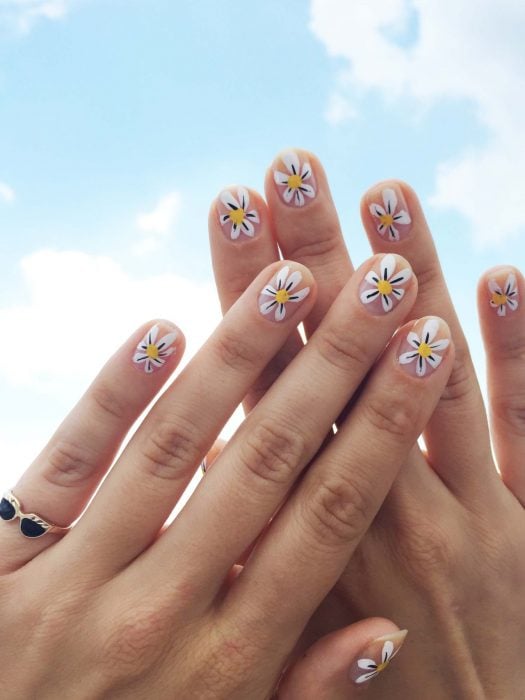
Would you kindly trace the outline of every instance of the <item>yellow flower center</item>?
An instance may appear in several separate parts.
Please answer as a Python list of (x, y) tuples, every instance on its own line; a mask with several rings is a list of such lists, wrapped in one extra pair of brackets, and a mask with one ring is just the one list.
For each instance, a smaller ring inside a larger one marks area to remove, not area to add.
[(379, 217), (379, 218), (381, 222), (384, 226), (392, 226), (393, 224), (393, 215), (389, 214), (384, 214)]
[(391, 294), (392, 292), (392, 286), (388, 281), (384, 280), (380, 280), (377, 285), (378, 290), (381, 295), (385, 295), (387, 296)]
[(146, 351), (146, 355), (151, 359), (157, 359), (159, 355), (159, 352), (157, 346), (153, 344), (149, 344)]
[(276, 296), (276, 300), (279, 304), (283, 304), (289, 301), (290, 296), (288, 292), (284, 289), (282, 289), (277, 292)]
[(302, 184), (302, 179), (300, 175), (294, 174), (296, 175), (291, 175), (288, 179), (288, 187), (292, 189), (294, 189), (299, 188)]
[(429, 357), (432, 353), (432, 349), (431, 348), (428, 344), (423, 342), (419, 346), (418, 351), (421, 356), (425, 358)]
[(237, 208), (239, 209), (233, 210), (229, 213), (229, 217), (237, 226), (241, 225), (245, 217), (245, 211), (241, 208)]
[(497, 293), (498, 292), (493, 292), (492, 295), (492, 302), (496, 305), (501, 306), (499, 305), (504, 305), (507, 301), (507, 297), (506, 295)]

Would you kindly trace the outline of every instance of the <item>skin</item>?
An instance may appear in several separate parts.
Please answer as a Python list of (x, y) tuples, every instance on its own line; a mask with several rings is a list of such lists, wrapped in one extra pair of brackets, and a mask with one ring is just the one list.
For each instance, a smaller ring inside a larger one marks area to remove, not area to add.
[[(438, 314), (449, 323), (456, 345), (456, 357), (449, 381), (424, 431), (427, 452), (413, 448), (378, 514), (334, 588), (316, 612), (303, 636), (301, 650), (330, 632), (374, 614), (384, 615), (410, 631), (402, 651), (390, 670), (370, 683), (369, 698), (393, 698), (424, 697), (430, 700), (496, 698), (516, 698), (516, 689), (524, 687), (525, 615), (525, 529), (524, 525), (525, 383), (525, 308), (522, 302), (518, 309), (501, 319), (488, 304), (487, 280), (496, 277), (502, 285), (511, 270), (515, 274), (522, 299), (525, 292), (524, 280), (519, 271), (505, 267), (489, 271), (481, 278), (478, 295), (480, 319), (487, 356), (492, 435), (499, 474), (491, 452), (488, 422), (468, 348), (452, 304), (426, 220), (416, 194), (405, 182), (390, 181), (374, 186), (364, 195), (360, 214), (374, 252), (399, 253), (409, 260), (419, 281), (419, 291), (412, 315)], [(287, 207), (274, 183), (273, 169), (284, 169), (279, 155), (266, 176), (266, 201), (250, 190), (252, 205), (258, 209), (262, 224), (255, 238), (232, 242), (222, 234), (214, 203), (210, 212), (210, 237), (217, 287), (225, 311), (259, 266), (277, 258), (279, 251), (309, 266), (317, 280), (321, 294), (304, 324), (308, 338), (314, 333), (344, 281), (353, 271), (322, 165), (313, 154), (297, 150), (301, 161), (311, 163), (319, 193), (302, 207)], [(290, 671), (280, 686), (279, 698), (348, 698), (348, 681), (341, 681), (341, 668), (349, 663), (353, 650), (352, 627), (341, 636), (322, 638)], [(407, 234), (396, 242), (380, 236), (368, 206), (374, 202), (382, 203), (381, 191), (393, 187), (410, 211), (412, 222)], [(302, 340), (296, 335), (265, 369), (244, 401), (247, 408), (253, 408), (301, 346)], [(229, 275), (235, 266), (234, 284)]]
[[(402, 302), (388, 315), (372, 316), (359, 300), (359, 281), (378, 262), (374, 257), (341, 288), (315, 334), (250, 413), (174, 522), (166, 527), (166, 521), (225, 422), (297, 326), (314, 308), (318, 291), (310, 270), (294, 262), (287, 263), (290, 275), (300, 272), (299, 291), (308, 286), (311, 293), (300, 303), (287, 302), (285, 319), (278, 323), (259, 312), (262, 291), (284, 266), (280, 261), (262, 271), (227, 312), (221, 325), (165, 392), (157, 398), (110, 471), (106, 474), (126, 434), (175, 369), (183, 350), (182, 334), (167, 321), (157, 321), (161, 334), (176, 332), (175, 351), (158, 371), (148, 375), (130, 359), (153, 323), (142, 326), (115, 354), (13, 490), (24, 512), (34, 512), (62, 527), (81, 516), (65, 537), (50, 533), (30, 542), (21, 537), (17, 521), (0, 522), (0, 590), (2, 697), (7, 700), (65, 698), (240, 700), (270, 698), (308, 621), (338, 579), (373, 520), (417, 438), (435, 408), (454, 364), (454, 346), (451, 341), (437, 370), (422, 380), (410, 375), (397, 360), (408, 333), (423, 328), (428, 318), (402, 325), (417, 296), (417, 279), (411, 276)], [(399, 630), (389, 619), (375, 618), (354, 631), (355, 652), (373, 638)], [(335, 439), (323, 446), (326, 435), (358, 387), (359, 392)], [(233, 568), (256, 538), (258, 543), (242, 570)], [(451, 338), (447, 323), (435, 318), (440, 338)], [(387, 402), (395, 408), (393, 419), (386, 419), (381, 409)], [(369, 338), (364, 349), (355, 339)], [(100, 485), (86, 512), (82, 510)], [(408, 263), (398, 256), (399, 270)]]

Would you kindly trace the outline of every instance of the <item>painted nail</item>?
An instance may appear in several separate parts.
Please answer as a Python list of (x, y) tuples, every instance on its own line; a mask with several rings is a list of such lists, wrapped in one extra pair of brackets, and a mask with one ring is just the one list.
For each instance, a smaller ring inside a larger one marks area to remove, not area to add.
[(290, 272), (290, 266), (286, 265), (279, 270), (279, 271), (262, 290), (259, 299), (259, 309), (262, 315), (269, 315), (276, 321), (281, 321), (294, 314), (297, 307), (296, 304), (306, 298), (310, 292), (310, 287), (306, 286), (299, 290), (295, 291), (302, 281), (302, 273), (298, 270)]
[(514, 312), (518, 307), (519, 294), (517, 285), (516, 276), (513, 272), (509, 272), (506, 278), (504, 285), (502, 286), (493, 278), (488, 280), (488, 287), (490, 295), (490, 299), (489, 303), (492, 308), (497, 309), (497, 316), (506, 316), (507, 312), (507, 308)]
[(256, 209), (250, 209), (250, 199), (248, 189), (241, 187), (237, 187), (235, 196), (230, 190), (223, 190), (219, 195), (217, 206), (219, 216), (219, 220), (225, 235), (228, 239), (235, 240), (246, 237), (253, 238), (257, 232), (260, 221), (259, 215)]
[(374, 202), (369, 205), (369, 210), (374, 220), (377, 232), (384, 238), (389, 241), (398, 241), (406, 237), (410, 231), (409, 227), (412, 221), (404, 198), (400, 190), (391, 188), (384, 188), (381, 192), (381, 197), (384, 205)]
[(392, 311), (404, 297), (407, 284), (411, 278), (413, 273), (406, 260), (400, 256), (389, 254), (379, 259), (375, 259), (373, 267), (365, 276), (359, 288), (360, 300), (373, 315), (380, 315)]
[(399, 651), (407, 635), (407, 630), (402, 630), (395, 633), (390, 634), (377, 638), (368, 644), (352, 665), (350, 672), (351, 679), (357, 684), (365, 683), (371, 680), (384, 671), (394, 657)]
[(159, 369), (165, 364), (166, 358), (173, 354), (176, 348), (172, 346), (179, 334), (175, 331), (169, 332), (157, 341), (159, 330), (159, 325), (155, 324), (146, 334), (137, 347), (133, 356), (133, 362), (143, 368), (146, 373), (150, 374)]
[(437, 318), (432, 318), (421, 319), (415, 322), (410, 332), (401, 341), (401, 350), (406, 350), (399, 355), (399, 363), (403, 365), (408, 374), (419, 377), (427, 376), (437, 369), (443, 360), (443, 353), (448, 347), (450, 343), (450, 333), (446, 324)]
[(316, 194), (316, 183), (310, 163), (305, 160), (301, 161), (299, 155), (294, 151), (289, 151), (282, 154), (279, 158), (286, 169), (286, 173), (276, 168), (273, 172), (274, 178), (278, 190), (284, 202), (291, 206), (302, 207), (311, 199), (315, 198)]

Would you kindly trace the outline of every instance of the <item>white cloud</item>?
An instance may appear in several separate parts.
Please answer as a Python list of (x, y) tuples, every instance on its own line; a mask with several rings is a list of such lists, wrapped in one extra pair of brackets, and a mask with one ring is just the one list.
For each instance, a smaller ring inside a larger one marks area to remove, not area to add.
[(355, 108), (346, 97), (339, 93), (333, 93), (330, 97), (329, 102), (324, 114), (326, 120), (333, 126), (337, 126), (357, 117), (357, 112)]
[(142, 235), (141, 241), (134, 246), (134, 252), (139, 255), (157, 250), (161, 247), (162, 241), (166, 239), (173, 230), (179, 219), (181, 210), (182, 200), (180, 193), (176, 191), (172, 191), (160, 199), (152, 211), (139, 214), (136, 219), (136, 224)]
[[(347, 59), (347, 78), (355, 88), (378, 90), (389, 100), (408, 100), (426, 109), (442, 99), (465, 99), (472, 104), (480, 124), (488, 129), (489, 137), (486, 145), (463, 152), (452, 162), (442, 163), (437, 172), (436, 188), (432, 201), (437, 206), (457, 209), (470, 220), (476, 241), (485, 246), (525, 232), (525, 182), (521, 173), (521, 154), (525, 153), (525, 131), (522, 126), (525, 109), (525, 53), (523, 49), (523, 36), (525, 32), (525, 3), (521, 0), (480, 0), (473, 4), (471, 0), (369, 0), (365, 3), (342, 0), (311, 0), (311, 29), (325, 45), (329, 55)], [(395, 35), (413, 33), (408, 43), (399, 42)]]
[(0, 181), (0, 198), (4, 200), (5, 202), (10, 203), (14, 201), (15, 197), (15, 193), (12, 187), (5, 183)]
[(13, 27), (22, 32), (26, 32), (30, 30), (35, 22), (40, 19), (56, 20), (63, 18), (66, 14), (71, 4), (71, 0), (0, 0), (0, 23)]

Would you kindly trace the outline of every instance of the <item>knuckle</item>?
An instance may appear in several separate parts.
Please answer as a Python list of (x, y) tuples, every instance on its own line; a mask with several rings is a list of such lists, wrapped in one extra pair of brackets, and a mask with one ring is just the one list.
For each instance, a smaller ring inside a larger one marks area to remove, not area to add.
[(284, 485), (290, 481), (306, 453), (305, 440), (296, 427), (288, 425), (282, 420), (262, 420), (250, 431), (241, 449), (239, 457), (242, 471), (251, 474), (257, 482)]
[(333, 325), (318, 336), (318, 344), (319, 353), (324, 360), (330, 364), (346, 372), (357, 366), (369, 365), (369, 351), (356, 334), (349, 332), (347, 327), (344, 324), (339, 327)]
[(492, 402), (492, 411), (494, 416), (505, 425), (510, 432), (518, 437), (525, 437), (525, 393), (518, 393), (499, 397)]
[(418, 282), (418, 299), (422, 306), (421, 308), (430, 308), (429, 304), (433, 306), (436, 298), (442, 299), (446, 293), (446, 289), (442, 271), (436, 258), (433, 258), (428, 264), (414, 269)]
[[(337, 228), (333, 226), (333, 230), (329, 230), (328, 234), (319, 239), (306, 242), (301, 242), (301, 244), (294, 247), (290, 254), (293, 259), (301, 261), (308, 266), (308, 262), (314, 262), (316, 266), (322, 265), (330, 261), (333, 261), (336, 253), (339, 262), (341, 246), (340, 234)], [(325, 232), (327, 227), (324, 227)]]
[(118, 391), (107, 382), (99, 381), (90, 390), (89, 395), (97, 410), (97, 412), (101, 413), (104, 419), (110, 418), (120, 422), (128, 418), (130, 414), (130, 396), (122, 397)]
[(68, 439), (60, 438), (51, 445), (45, 457), (42, 475), (45, 480), (54, 486), (67, 487), (80, 485), (92, 478), (98, 469), (98, 453), (86, 444), (82, 444)]
[(244, 339), (236, 332), (223, 330), (215, 339), (215, 349), (220, 360), (225, 366), (238, 372), (247, 371), (251, 370), (260, 363), (260, 354), (254, 344)]
[(199, 442), (199, 435), (197, 426), (179, 416), (172, 420), (165, 419), (159, 422), (148, 436), (142, 450), (142, 455), (145, 461), (145, 467), (149, 474), (162, 479), (171, 480), (177, 480), (185, 476), (188, 470), (196, 465), (199, 461), (201, 453)]
[(519, 335), (515, 336), (509, 336), (505, 337), (501, 347), (498, 348), (498, 355), (495, 361), (499, 363), (503, 360), (506, 361), (516, 362), (521, 368), (525, 362), (525, 341), (523, 337)]
[(382, 394), (373, 394), (363, 401), (363, 415), (365, 419), (372, 427), (375, 433), (383, 434), (397, 438), (402, 438), (406, 439), (413, 435), (418, 425), (418, 415), (420, 407), (417, 401), (413, 401), (405, 392), (390, 391), (388, 395)]
[(325, 480), (316, 484), (312, 490), (310, 498), (305, 500), (303, 507), (305, 509), (304, 518), (309, 525), (316, 542), (323, 547), (344, 545), (359, 540), (370, 517), (372, 503), (369, 491), (364, 479), (354, 473), (349, 477), (345, 478), (341, 476), (336, 480)]
[(448, 381), (440, 397), (440, 401), (447, 402), (462, 402), (472, 396), (477, 392), (477, 383), (469, 352), (465, 349), (457, 348), (453, 368)]

